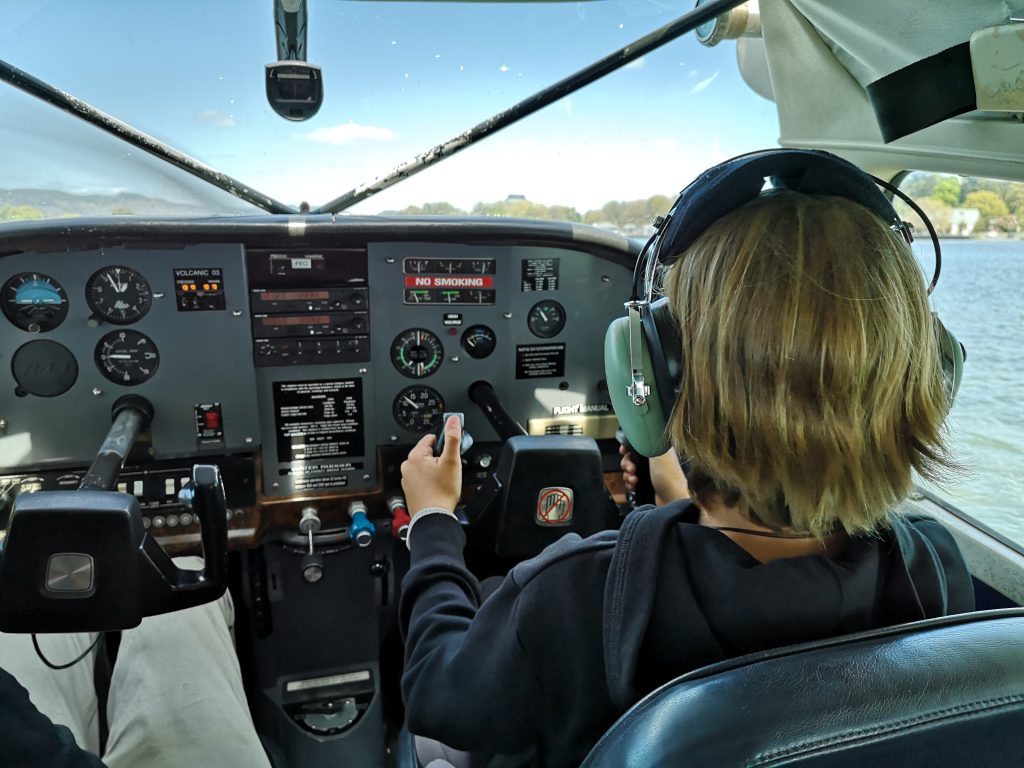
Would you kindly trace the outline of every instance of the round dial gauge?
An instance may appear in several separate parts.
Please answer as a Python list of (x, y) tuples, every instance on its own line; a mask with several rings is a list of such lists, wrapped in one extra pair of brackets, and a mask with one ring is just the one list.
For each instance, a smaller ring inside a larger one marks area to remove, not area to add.
[(148, 281), (134, 269), (124, 266), (108, 266), (91, 275), (86, 287), (86, 295), (89, 306), (97, 316), (112, 324), (123, 325), (138, 321), (149, 311), (152, 301), (152, 292)]
[(410, 329), (399, 335), (394, 341), (391, 347), (391, 360), (399, 372), (410, 378), (421, 378), (431, 375), (439, 369), (443, 361), (444, 352), (441, 340), (433, 333), (424, 329)]
[(148, 381), (156, 372), (159, 366), (159, 353), (154, 342), (145, 335), (133, 330), (120, 330), (111, 332), (102, 337), (95, 350), (95, 361), (102, 374), (112, 382), (126, 386), (135, 386)]
[(528, 327), (533, 334), (541, 338), (550, 338), (556, 336), (563, 329), (566, 319), (565, 311), (561, 304), (556, 301), (548, 299), (536, 303), (529, 312), (527, 320)]
[(61, 324), (68, 314), (68, 300), (63, 287), (54, 279), (44, 274), (27, 272), (15, 275), (6, 282), (1, 290), (3, 312), (10, 322), (23, 330), (36, 333), (52, 330)]
[(482, 359), (487, 357), (494, 351), (496, 344), (496, 333), (486, 325), (473, 325), (466, 329), (461, 338), (463, 347), (470, 356), (476, 359)]
[(393, 414), (397, 423), (405, 429), (417, 433), (425, 433), (435, 429), (440, 422), (444, 411), (444, 402), (442, 396), (432, 388), (422, 385), (415, 385), (402, 390), (396, 397), (393, 404)]

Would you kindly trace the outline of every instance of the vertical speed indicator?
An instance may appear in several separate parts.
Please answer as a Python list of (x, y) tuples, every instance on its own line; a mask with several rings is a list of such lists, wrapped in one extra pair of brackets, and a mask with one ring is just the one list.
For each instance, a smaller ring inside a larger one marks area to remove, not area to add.
[(410, 378), (424, 378), (436, 372), (443, 362), (444, 350), (440, 338), (427, 329), (410, 329), (400, 334), (394, 341), (391, 347), (391, 361), (399, 372)]

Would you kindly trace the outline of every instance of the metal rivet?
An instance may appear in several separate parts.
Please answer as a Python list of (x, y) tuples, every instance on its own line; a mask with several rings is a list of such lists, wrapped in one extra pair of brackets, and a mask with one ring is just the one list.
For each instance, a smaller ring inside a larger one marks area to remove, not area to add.
[(507, 320), (512, 318), (512, 316), (513, 316), (511, 312), (507, 312), (503, 313), (503, 317)]
[(152, 295), (154, 299), (161, 299), (166, 295), (162, 292), (154, 292)]
[(455, 363), (459, 362), (459, 356), (457, 355), (452, 355), (450, 358), (451, 362)]
[(0, 418), (0, 432), (6, 432), (8, 428), (8, 423), (7, 419)]
[(255, 438), (251, 436), (246, 436), (243, 441), (247, 444), (252, 444), (255, 442)]
[(103, 392), (101, 388), (97, 387), (93, 387), (91, 391), (93, 396), (99, 396), (103, 394)]
[(280, 484), (277, 482), (273, 482), (271, 485), (272, 490), (276, 490), (275, 491), (280, 489)]
[(390, 264), (394, 264), (396, 260), (395, 259), (394, 257), (386, 257), (386, 263)]
[(398, 436), (394, 434), (390, 434), (389, 438), (391, 442), (397, 442), (398, 440)]
[(367, 481), (369, 481), (371, 478), (370, 474), (363, 474), (362, 476), (362, 480)]
[(609, 283), (612, 281), (611, 280), (610, 276), (606, 275), (602, 275), (600, 279), (602, 283)]
[(360, 375), (364, 375), (368, 373), (368, 369), (364, 368), (361, 368), (357, 370)]
[(241, 317), (243, 313), (242, 310), (239, 310), (235, 309), (237, 310), (232, 310), (232, 316), (235, 317)]

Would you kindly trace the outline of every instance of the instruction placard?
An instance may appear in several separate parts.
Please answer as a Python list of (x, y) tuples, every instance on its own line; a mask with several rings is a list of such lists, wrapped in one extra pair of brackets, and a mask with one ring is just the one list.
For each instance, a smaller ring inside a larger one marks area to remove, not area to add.
[(558, 289), (560, 258), (548, 258), (546, 259), (527, 259), (522, 261), (522, 292), (554, 291)]
[(274, 382), (273, 386), (279, 462), (305, 461), (364, 455), (364, 434), (361, 379)]
[(516, 378), (521, 379), (551, 377), (563, 377), (565, 370), (565, 343), (555, 344), (516, 345)]

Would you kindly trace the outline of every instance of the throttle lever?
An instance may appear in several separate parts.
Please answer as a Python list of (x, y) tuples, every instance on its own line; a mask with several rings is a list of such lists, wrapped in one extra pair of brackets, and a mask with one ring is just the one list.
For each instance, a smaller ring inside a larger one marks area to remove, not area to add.
[(460, 455), (464, 455), (472, 446), (474, 441), (471, 435), (465, 430), (464, 423), (464, 414), (460, 412), (445, 412), (435, 433), (434, 456), (439, 457), (442, 455), (445, 441), (445, 427), (450, 417), (454, 416), (458, 418), (461, 438), (459, 451)]

